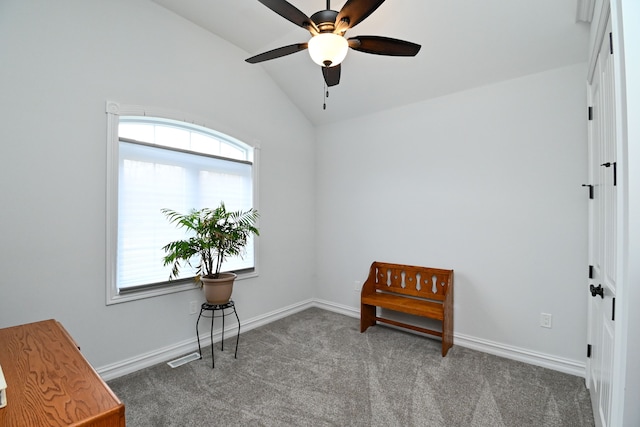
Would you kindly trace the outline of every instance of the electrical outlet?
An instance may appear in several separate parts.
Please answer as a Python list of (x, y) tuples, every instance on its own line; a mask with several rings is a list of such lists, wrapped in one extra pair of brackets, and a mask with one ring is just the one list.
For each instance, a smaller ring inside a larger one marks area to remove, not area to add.
[(362, 285), (361, 285), (360, 281), (356, 280), (354, 282), (354, 292), (360, 292), (361, 290)]
[(198, 301), (191, 301), (189, 304), (189, 311), (191, 315), (196, 314), (198, 311)]
[(540, 326), (546, 328), (551, 328), (552, 326), (552, 315), (547, 313), (541, 313), (540, 318)]

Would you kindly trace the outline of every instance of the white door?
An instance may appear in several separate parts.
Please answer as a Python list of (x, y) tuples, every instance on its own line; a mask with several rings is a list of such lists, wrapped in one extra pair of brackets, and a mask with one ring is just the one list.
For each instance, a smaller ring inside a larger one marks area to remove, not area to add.
[(610, 423), (612, 363), (613, 359), (616, 283), (616, 205), (617, 201), (615, 119), (613, 64), (610, 42), (611, 23), (610, 19), (602, 41), (593, 79), (590, 85), (590, 97), (592, 106), (589, 136), (589, 174), (593, 197), (589, 209), (590, 219), (589, 240), (590, 272), (591, 277), (588, 282), (589, 315), (588, 336), (590, 347), (590, 356), (587, 360), (587, 383), (590, 391), (596, 426), (609, 427)]

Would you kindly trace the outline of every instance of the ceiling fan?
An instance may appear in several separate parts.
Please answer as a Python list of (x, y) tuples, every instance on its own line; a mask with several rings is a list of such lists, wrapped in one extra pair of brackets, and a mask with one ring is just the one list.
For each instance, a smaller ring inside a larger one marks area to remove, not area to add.
[(357, 36), (348, 39), (344, 37), (346, 31), (354, 27), (365, 19), (379, 7), (386, 0), (348, 0), (339, 12), (330, 9), (330, 0), (326, 0), (326, 9), (316, 12), (310, 18), (285, 0), (257, 0), (264, 5), (284, 18), (309, 31), (313, 37), (306, 43), (298, 43), (282, 47), (259, 54), (245, 60), (253, 64), (281, 57), (308, 49), (312, 60), (322, 67), (322, 72), (327, 86), (335, 86), (340, 82), (341, 64), (345, 57), (349, 48), (366, 53), (393, 56), (415, 56), (422, 46), (411, 42), (380, 36)]

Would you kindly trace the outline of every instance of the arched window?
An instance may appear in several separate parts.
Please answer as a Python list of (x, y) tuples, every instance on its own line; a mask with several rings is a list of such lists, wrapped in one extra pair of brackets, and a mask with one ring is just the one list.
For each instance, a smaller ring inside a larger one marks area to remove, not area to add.
[[(182, 268), (180, 280), (168, 281), (171, 266), (164, 267), (162, 261), (164, 254), (162, 247), (170, 242), (184, 237), (184, 231), (169, 223), (160, 209), (167, 208), (183, 213), (205, 207), (216, 208), (223, 200), (228, 210), (247, 210), (255, 207), (254, 180), (255, 148), (234, 138), (206, 127), (168, 118), (152, 116), (146, 108), (143, 115), (127, 114), (113, 114), (108, 107), (110, 134), (109, 138), (110, 149), (108, 214), (108, 283), (107, 304), (194, 288), (193, 272)], [(253, 240), (248, 246), (244, 257), (228, 258), (224, 265), (225, 270), (243, 274), (255, 274), (256, 262)], [(122, 106), (117, 106), (118, 112), (122, 112)]]

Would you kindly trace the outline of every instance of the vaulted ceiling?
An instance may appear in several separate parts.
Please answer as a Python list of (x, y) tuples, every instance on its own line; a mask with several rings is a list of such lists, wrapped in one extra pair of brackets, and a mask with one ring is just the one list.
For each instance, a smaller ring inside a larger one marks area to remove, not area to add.
[[(263, 68), (290, 99), (315, 125), (319, 125), (395, 107), (468, 89), (580, 62), (587, 61), (588, 25), (576, 21), (577, 0), (387, 0), (368, 18), (347, 32), (347, 38), (359, 35), (379, 35), (406, 40), (423, 45), (416, 57), (391, 57), (367, 54), (350, 50), (343, 63), (340, 84), (329, 89), (327, 108), (323, 110), (324, 82), (320, 67), (313, 62), (306, 51), (250, 66)], [(246, 58), (282, 46), (309, 41), (310, 33), (281, 17), (256, 0), (152, 0), (160, 5), (230, 42), (247, 52)], [(287, 0), (308, 16), (326, 7), (326, 0)], [(331, 9), (339, 11), (346, 0), (331, 1)]]

